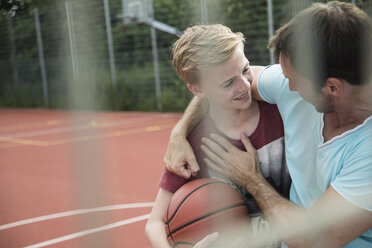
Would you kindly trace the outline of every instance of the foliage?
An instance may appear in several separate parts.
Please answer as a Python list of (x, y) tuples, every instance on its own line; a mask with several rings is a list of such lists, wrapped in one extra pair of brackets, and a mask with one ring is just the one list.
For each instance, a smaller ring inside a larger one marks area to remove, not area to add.
[(7, 15), (14, 16), (17, 10), (26, 8), (27, 5), (30, 4), (31, 0), (10, 0), (12, 1), (6, 0), (0, 0), (0, 13), (3, 15)]
[[(112, 36), (116, 74), (116, 87), (111, 80), (103, 0), (68, 0), (72, 7), (70, 14), (67, 10), (66, 0), (0, 0), (0, 106), (23, 107), (40, 107), (106, 110), (135, 110), (152, 111), (157, 110), (151, 32), (151, 28), (145, 24), (135, 23), (124, 24), (118, 16), (122, 13), (121, 0), (109, 0)], [(207, 0), (208, 16), (208, 23), (221, 23), (228, 26), (235, 32), (242, 32), (246, 38), (245, 52), (251, 63), (265, 65), (269, 63), (269, 53), (266, 47), (268, 36), (267, 0)], [(161, 87), (161, 103), (163, 111), (183, 111), (192, 96), (171, 65), (171, 47), (177, 37), (156, 29), (156, 37), (158, 52)], [(154, 14), (155, 19), (181, 30), (202, 22), (200, 0), (153, 0)], [(309, 5), (311, 1), (272, 0), (273, 5), (274, 31), (284, 24), (294, 15)], [(49, 104), (44, 104), (41, 77), (41, 66), (39, 62), (39, 47), (36, 39), (35, 12), (36, 7), (38, 8), (48, 88)], [(357, 5), (371, 15), (372, 9), (371, 1), (356, 0)], [(68, 22), (68, 13), (73, 17), (72, 24)], [(72, 25), (74, 37), (70, 35)], [(76, 69), (78, 75), (73, 75)]]
[(29, 8), (36, 7), (41, 5), (46, 1), (38, 0), (0, 0), (0, 15), (10, 15), (8, 16), (14, 17), (18, 11), (21, 11)]

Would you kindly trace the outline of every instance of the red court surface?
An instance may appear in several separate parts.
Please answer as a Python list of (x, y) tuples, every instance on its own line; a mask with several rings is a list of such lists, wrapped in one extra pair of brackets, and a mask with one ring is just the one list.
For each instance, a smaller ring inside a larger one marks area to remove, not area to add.
[(75, 112), (40, 110), (22, 110), (0, 109), (0, 248), (32, 247), (149, 247), (144, 232), (144, 227), (158, 190), (157, 183), (163, 168), (163, 157), (171, 129), (180, 117), (180, 114), (123, 112)]

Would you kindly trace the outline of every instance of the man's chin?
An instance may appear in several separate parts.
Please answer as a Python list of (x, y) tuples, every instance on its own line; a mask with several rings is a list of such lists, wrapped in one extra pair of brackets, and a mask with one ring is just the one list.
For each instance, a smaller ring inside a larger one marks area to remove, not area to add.
[(315, 106), (316, 111), (320, 113), (324, 113), (325, 114), (330, 113), (335, 111), (333, 107), (329, 106)]

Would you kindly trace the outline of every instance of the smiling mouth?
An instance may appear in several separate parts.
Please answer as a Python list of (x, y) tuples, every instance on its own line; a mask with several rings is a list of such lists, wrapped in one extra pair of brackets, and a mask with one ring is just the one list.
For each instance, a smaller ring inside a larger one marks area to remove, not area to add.
[(248, 98), (249, 95), (248, 92), (245, 92), (245, 93), (241, 95), (238, 97), (234, 98), (234, 100), (246, 100), (244, 99)]

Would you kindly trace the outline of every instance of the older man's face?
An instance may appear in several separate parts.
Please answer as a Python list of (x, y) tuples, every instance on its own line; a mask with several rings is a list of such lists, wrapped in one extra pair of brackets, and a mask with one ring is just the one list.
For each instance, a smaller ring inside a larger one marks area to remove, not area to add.
[(314, 105), (317, 111), (325, 113), (329, 112), (334, 111), (334, 98), (332, 95), (328, 94), (324, 87), (319, 92), (315, 87), (315, 83), (301, 75), (295, 70), (291, 64), (290, 59), (286, 56), (280, 55), (279, 63), (280, 63), (284, 76), (288, 79), (289, 83), (289, 89), (292, 91), (297, 91), (304, 100)]

